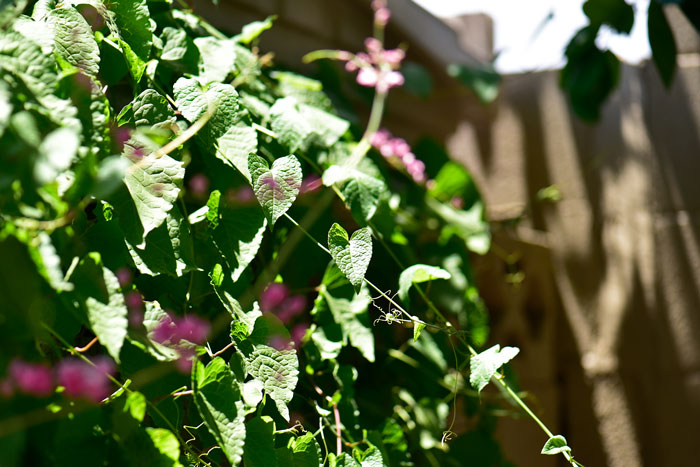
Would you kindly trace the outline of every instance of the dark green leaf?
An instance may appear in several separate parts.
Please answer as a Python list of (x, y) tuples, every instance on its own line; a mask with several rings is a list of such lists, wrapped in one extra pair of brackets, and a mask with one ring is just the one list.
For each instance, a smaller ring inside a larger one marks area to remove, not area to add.
[(654, 62), (664, 85), (668, 88), (671, 86), (676, 67), (676, 56), (677, 52), (675, 40), (670, 26), (661, 5), (652, 0), (649, 4), (648, 15), (648, 34)]
[(200, 362), (195, 362), (192, 385), (194, 392), (194, 399), (198, 410), (208, 429), (222, 449), (230, 463), (235, 466), (239, 465), (243, 456), (246, 437), (245, 406), (241, 398), (241, 394), (233, 374), (222, 358), (216, 357), (206, 367)]
[(583, 11), (589, 19), (591, 24), (597, 27), (605, 24), (609, 26), (619, 33), (628, 35), (631, 31), (634, 23), (634, 8), (624, 0), (587, 0), (583, 6)]
[(246, 425), (246, 437), (244, 455), (243, 459), (247, 467), (276, 467), (277, 465), (274, 448), (274, 435), (275, 425), (272, 418), (263, 416), (265, 417), (256, 417), (248, 421)]

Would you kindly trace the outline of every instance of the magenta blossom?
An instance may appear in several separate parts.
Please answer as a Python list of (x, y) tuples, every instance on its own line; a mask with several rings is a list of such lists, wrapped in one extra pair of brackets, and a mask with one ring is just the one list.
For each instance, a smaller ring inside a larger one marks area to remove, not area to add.
[(315, 174), (311, 174), (304, 178), (301, 185), (300, 189), (300, 193), (310, 193), (318, 190), (322, 185), (322, 180), (319, 176)]
[(140, 293), (134, 290), (135, 291), (131, 291), (125, 295), (125, 303), (127, 307), (131, 310), (141, 310), (143, 307), (143, 299)]
[(187, 341), (199, 345), (203, 344), (206, 340), (210, 331), (210, 324), (196, 315), (189, 315), (181, 318), (169, 315), (161, 321), (155, 329), (153, 333), (153, 339), (157, 342), (162, 344), (167, 343), (174, 345), (179, 345), (183, 341)]
[(65, 394), (70, 397), (75, 398), (84, 398), (93, 402), (98, 403), (107, 397), (111, 391), (111, 382), (108, 376), (113, 376), (115, 372), (115, 367), (113, 361), (107, 357), (102, 356), (94, 358), (94, 366), (76, 358), (67, 358), (58, 364), (56, 371), (57, 377), (59, 384), (65, 388)]
[(292, 319), (303, 312), (306, 306), (306, 298), (302, 295), (296, 295), (287, 298), (280, 304), (277, 310), (277, 317), (285, 324), (289, 323)]
[(120, 267), (115, 273), (121, 287), (123, 288), (131, 284), (132, 278), (132, 274), (131, 270), (127, 267)]
[(9, 370), (9, 376), (8, 380), (9, 384), (3, 390), (11, 389), (12, 385), (25, 393), (38, 396), (48, 396), (54, 391), (54, 383), (51, 370), (48, 365), (40, 364), (34, 364), (22, 361), (21, 359), (15, 359), (10, 363)]
[(288, 339), (282, 336), (278, 335), (273, 335), (268, 341), (269, 346), (274, 348), (277, 350), (282, 351), (287, 350), (293, 347), (293, 342)]
[(264, 290), (260, 297), (260, 307), (263, 312), (270, 312), (284, 301), (289, 294), (289, 290), (286, 285), (278, 283), (272, 283)]
[(294, 326), (290, 332), (292, 340), (298, 348), (301, 344), (306, 332), (309, 328), (308, 324), (302, 323)]
[(200, 174), (196, 174), (191, 177), (188, 184), (190, 192), (193, 196), (197, 198), (201, 198), (205, 197), (208, 193), (210, 182), (207, 176)]
[(425, 183), (427, 179), (425, 171), (426, 168), (424, 162), (420, 160), (412, 153), (410, 145), (402, 138), (392, 137), (391, 133), (385, 129), (380, 129), (371, 136), (370, 142), (376, 149), (396, 167), (405, 169), (416, 183)]

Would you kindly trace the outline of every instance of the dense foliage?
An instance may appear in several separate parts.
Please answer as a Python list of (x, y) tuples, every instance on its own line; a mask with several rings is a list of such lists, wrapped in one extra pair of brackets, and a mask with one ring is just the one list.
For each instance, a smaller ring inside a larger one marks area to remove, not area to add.
[[(360, 85), (375, 89), (369, 125), (364, 131), (347, 106), (341, 119), (321, 81), (272, 67), (270, 56), (258, 53), (256, 37), (272, 26), (272, 18), (248, 25), (236, 37), (226, 37), (192, 12), (158, 0), (8, 3), (0, 13), (0, 440), (2, 465), (195, 465), (298, 466), (465, 465), (507, 465), (493, 439), (495, 404), (502, 405), (503, 395), (479, 395), (489, 381), (497, 382), (506, 398), (528, 410), (499, 369), (519, 352), (515, 348), (495, 346), (477, 355), (488, 334), (487, 316), (470, 272), (470, 255), (488, 251), (490, 237), (481, 202), (469, 174), (428, 139), (412, 147), (378, 126), (388, 90), (404, 81), (398, 70), (404, 51), (384, 48), (381, 33), (390, 15), (383, 2), (374, 2), (377, 37), (368, 39), (366, 52), (322, 51), (314, 56), (344, 60)], [(565, 440), (542, 427), (550, 438), (542, 453), (571, 455)], [(467, 429), (451, 432), (457, 418)]]

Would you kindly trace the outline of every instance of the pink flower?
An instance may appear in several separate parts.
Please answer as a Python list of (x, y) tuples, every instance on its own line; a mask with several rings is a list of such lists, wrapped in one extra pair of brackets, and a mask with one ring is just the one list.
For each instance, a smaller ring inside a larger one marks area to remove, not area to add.
[(393, 154), (400, 158), (402, 158), (407, 154), (411, 152), (411, 149), (407, 142), (402, 138), (394, 138), (389, 141), (391, 145)]
[(210, 331), (210, 326), (208, 322), (195, 315), (187, 315), (178, 322), (177, 330), (180, 340), (185, 340), (193, 343), (199, 345), (203, 344), (206, 340)]
[(378, 148), (388, 142), (391, 137), (391, 133), (386, 129), (380, 129), (373, 134), (371, 138), (370, 142), (373, 147)]
[(298, 348), (300, 346), (303, 339), (309, 327), (307, 323), (301, 323), (293, 327), (290, 333), (292, 340)]
[(457, 209), (461, 209), (464, 208), (465, 203), (463, 198), (456, 196), (450, 200), (450, 201), (453, 207)]
[(141, 310), (143, 306), (143, 300), (141, 294), (137, 291), (132, 291), (127, 293), (125, 297), (125, 303), (127, 307), (131, 310)]
[(194, 350), (187, 348), (178, 348), (179, 358), (175, 362), (176, 368), (182, 373), (187, 374), (191, 372), (191, 370), (195, 356)]
[(11, 381), (10, 380), (6, 378), (7, 379), (0, 380), (0, 395), (4, 397), (9, 397), (13, 394), (14, 390), (14, 388)]
[(306, 306), (306, 298), (300, 294), (286, 298), (280, 305), (276, 316), (285, 324), (289, 323), (292, 319), (303, 312)]
[(369, 87), (373, 87), (378, 84), (379, 76), (376, 69), (372, 67), (362, 67), (358, 73), (356, 79), (357, 83), (363, 86)]
[(190, 191), (194, 196), (198, 198), (202, 198), (207, 195), (210, 183), (209, 178), (202, 174), (196, 174), (190, 178), (189, 183), (189, 187)]
[(393, 49), (384, 51), (383, 56), (383, 60), (393, 66), (398, 66), (405, 57), (405, 53), (402, 49)]
[(386, 92), (393, 87), (402, 85), (404, 82), (404, 77), (400, 72), (396, 71), (389, 71), (383, 73), (377, 81), (377, 85), (376, 87), (378, 92)]
[(120, 267), (115, 273), (121, 287), (123, 288), (127, 286), (131, 283), (132, 279), (132, 274), (130, 269), (126, 267)]
[(404, 164), (407, 165), (407, 166), (412, 164), (416, 159), (415, 155), (411, 152), (408, 152), (401, 158)]
[(375, 23), (381, 26), (385, 26), (388, 22), (391, 16), (390, 9), (383, 7), (376, 10), (374, 18)]
[(262, 292), (260, 299), (260, 307), (263, 312), (269, 312), (282, 303), (286, 299), (289, 294), (289, 290), (286, 285), (278, 283), (272, 283)]
[(311, 174), (313, 175), (309, 175), (303, 179), (300, 189), (300, 193), (310, 193), (318, 190), (322, 185), (322, 181), (320, 177), (315, 174)]
[(374, 56), (382, 51), (382, 43), (377, 39), (373, 37), (369, 37), (365, 39), (364, 44), (366, 48), (370, 53), (371, 56)]
[(227, 191), (227, 199), (230, 203), (234, 203), (247, 204), (254, 200), (255, 200), (255, 194), (250, 186), (246, 185), (236, 190), (231, 189)]
[(47, 365), (27, 363), (19, 359), (15, 359), (10, 363), (9, 370), (9, 382), (12, 383), (23, 392), (38, 396), (48, 396), (54, 390), (54, 383), (51, 370)]
[(94, 358), (94, 366), (75, 358), (68, 358), (59, 363), (56, 370), (58, 382), (62, 386), (64, 386), (66, 395), (73, 398), (85, 398), (93, 402), (99, 402), (107, 397), (111, 391), (111, 383), (109, 376), (114, 375), (115, 369), (113, 361), (107, 357), (102, 356)]

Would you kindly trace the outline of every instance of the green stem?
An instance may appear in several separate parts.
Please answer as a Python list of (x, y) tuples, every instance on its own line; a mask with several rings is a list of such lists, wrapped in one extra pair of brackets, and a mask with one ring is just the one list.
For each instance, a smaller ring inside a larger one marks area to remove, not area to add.
[(351, 168), (356, 167), (357, 165), (371, 147), (370, 140), (372, 136), (379, 128), (383, 115), (387, 93), (376, 91), (374, 97), (367, 127), (361, 139), (353, 150), (349, 159), (348, 158), (347, 166)]

